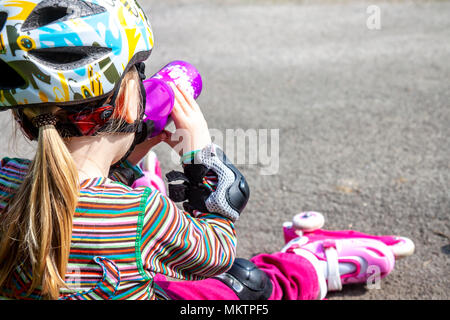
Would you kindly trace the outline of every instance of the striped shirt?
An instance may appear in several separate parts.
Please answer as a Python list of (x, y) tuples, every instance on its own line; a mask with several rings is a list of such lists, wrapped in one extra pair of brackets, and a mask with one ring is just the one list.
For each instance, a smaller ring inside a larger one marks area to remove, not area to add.
[[(133, 189), (119, 182), (107, 178), (99, 177), (81, 181), (78, 206), (74, 214), (72, 239), (66, 279), (67, 289), (62, 289), (61, 299), (157, 299), (165, 297), (163, 292), (156, 287), (152, 279), (157, 273), (181, 280), (198, 280), (221, 274), (230, 268), (234, 260), (236, 237), (233, 222), (219, 215), (208, 213), (197, 213), (195, 217), (181, 210), (168, 198), (157, 191), (146, 187)], [(4, 158), (0, 165), (0, 214), (6, 214), (4, 210), (23, 180), (30, 164), (30, 160)], [(16, 290), (25, 292), (31, 276), (22, 270), (14, 278)], [(0, 294), (7, 297), (8, 293), (0, 288)], [(39, 299), (38, 292), (29, 297)]]

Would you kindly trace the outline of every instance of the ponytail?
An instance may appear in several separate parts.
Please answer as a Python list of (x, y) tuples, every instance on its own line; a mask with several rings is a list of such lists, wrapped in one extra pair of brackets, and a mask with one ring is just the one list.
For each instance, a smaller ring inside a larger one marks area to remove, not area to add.
[(65, 287), (65, 278), (71, 243), (73, 215), (76, 209), (79, 193), (78, 173), (74, 162), (65, 144), (54, 125), (45, 125), (39, 128), (39, 135), (36, 155), (30, 166), (27, 176), (5, 210), (1, 215), (0, 248), (0, 287), (13, 288), (12, 280), (17, 267), (21, 266), (23, 272), (32, 274), (32, 278), (27, 295), (38, 289), (44, 299), (58, 299), (60, 288)]
[[(14, 277), (17, 271), (22, 271), (26, 274), (31, 274), (27, 295), (37, 292), (47, 299), (58, 299), (60, 288), (66, 287), (64, 281), (70, 252), (73, 220), (73, 215), (76, 209), (79, 195), (78, 171), (67, 147), (54, 125), (47, 125), (40, 126), (39, 131), (37, 151), (35, 157), (23, 182), (7, 207), (0, 214), (0, 286), (3, 296), (5, 289), (12, 291), (11, 295), (15, 296), (20, 294), (14, 292)], [(140, 107), (139, 74), (133, 67), (124, 78), (117, 99), (114, 117), (129, 122), (136, 117), (137, 111)], [(46, 107), (28, 107), (22, 110), (30, 122), (41, 114), (55, 114), (55, 110), (50, 110)], [(121, 124), (116, 123), (107, 132), (117, 132)], [(136, 106), (137, 103), (137, 108), (130, 108), (129, 105)]]

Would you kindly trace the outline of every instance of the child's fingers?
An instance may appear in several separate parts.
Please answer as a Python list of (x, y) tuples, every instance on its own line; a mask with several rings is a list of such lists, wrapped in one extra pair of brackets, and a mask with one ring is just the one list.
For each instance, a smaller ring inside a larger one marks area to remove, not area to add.
[(184, 98), (194, 110), (199, 111), (200, 111), (200, 108), (197, 103), (195, 99), (189, 94), (183, 90), (181, 86), (177, 85), (177, 87), (179, 91), (182, 95)]
[(200, 107), (199, 106), (193, 97), (184, 90), (181, 86), (177, 85), (178, 86), (172, 87), (175, 93), (176, 97), (176, 98), (180, 103), (185, 111), (185, 112), (191, 114), (193, 110), (194, 112), (201, 113)]
[(171, 83), (170, 84), (171, 88), (172, 88), (175, 95), (175, 101), (177, 101), (180, 105), (180, 106), (186, 114), (189, 114), (191, 108), (189, 103), (184, 97), (177, 87)]
[(166, 130), (163, 131), (164, 135), (164, 139), (162, 141), (169, 145), (171, 148), (175, 148), (180, 142), (180, 140), (173, 140), (172, 135), (172, 133)]
[(187, 118), (187, 115), (185, 111), (182, 107), (180, 103), (176, 100), (174, 102), (174, 106), (171, 114), (174, 121), (178, 120), (182, 120)]
[(189, 128), (192, 121), (192, 119), (191, 115), (185, 113), (181, 106), (178, 102), (175, 102), (172, 112), (171, 116), (176, 128), (178, 129), (182, 129), (184, 130)]

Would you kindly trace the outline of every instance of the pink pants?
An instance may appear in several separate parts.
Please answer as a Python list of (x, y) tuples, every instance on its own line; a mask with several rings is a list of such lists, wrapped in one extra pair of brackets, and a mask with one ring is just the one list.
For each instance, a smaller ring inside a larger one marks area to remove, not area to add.
[[(272, 282), (273, 286), (273, 291), (269, 300), (307, 300), (316, 299), (319, 295), (319, 287), (317, 274), (312, 264), (304, 258), (292, 253), (277, 253), (273, 254), (261, 254), (250, 260), (267, 274)], [(209, 279), (197, 281), (167, 281), (164, 276), (159, 276), (155, 279), (155, 283), (164, 290), (169, 297), (174, 300), (237, 300), (238, 298), (233, 290), (217, 279)]]

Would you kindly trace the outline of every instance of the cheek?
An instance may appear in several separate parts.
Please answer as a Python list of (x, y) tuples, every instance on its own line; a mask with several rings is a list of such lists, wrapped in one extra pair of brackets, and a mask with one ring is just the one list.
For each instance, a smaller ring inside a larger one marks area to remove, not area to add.
[(134, 133), (130, 134), (126, 134), (128, 135), (127, 139), (127, 143), (126, 150), (127, 152), (131, 147), (134, 141), (135, 135)]
[(122, 159), (126, 154), (132, 145), (134, 140), (134, 133), (128, 133), (126, 134), (121, 134), (121, 136), (119, 140), (115, 143), (115, 147), (116, 145), (118, 151), (115, 158), (114, 157), (114, 162), (116, 162)]

